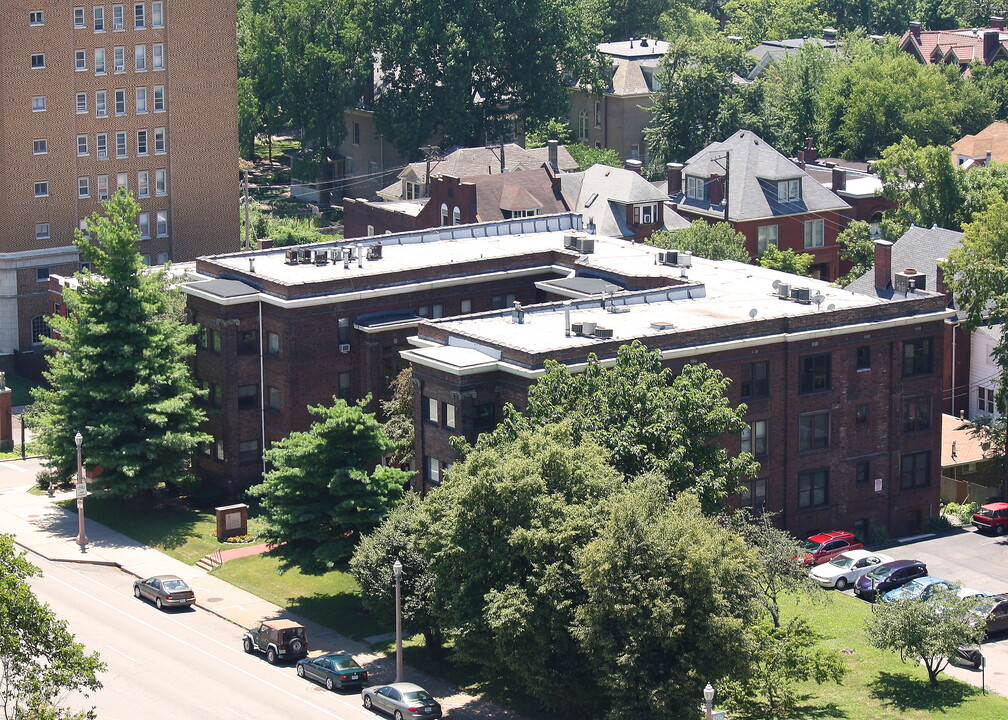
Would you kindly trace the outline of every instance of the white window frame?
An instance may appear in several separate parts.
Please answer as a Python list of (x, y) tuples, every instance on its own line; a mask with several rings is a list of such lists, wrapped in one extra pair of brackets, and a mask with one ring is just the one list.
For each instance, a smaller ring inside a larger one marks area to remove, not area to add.
[(588, 113), (583, 109), (579, 111), (578, 120), (578, 139), (583, 141), (588, 139)]
[(166, 146), (166, 131), (163, 127), (154, 129), (154, 153), (159, 155), (167, 153)]
[(89, 156), (89, 136), (85, 134), (77, 135), (77, 156)]
[(106, 48), (95, 48), (94, 53), (94, 59), (95, 75), (103, 75), (107, 73), (106, 56)]
[(449, 214), (449, 210), (447, 204), (442, 203), (440, 215), (441, 223), (442, 227), (448, 225)]
[(124, 10), (124, 5), (112, 5), (112, 19), (113, 31), (125, 31)]
[(80, 72), (87, 71), (87, 51), (83, 49), (77, 49), (75, 52), (75, 71)]
[(165, 112), (165, 90), (164, 86), (153, 86), (153, 112)]
[(452, 225), (459, 225), (461, 222), (461, 215), (459, 206), (454, 206), (452, 210)]
[(702, 201), (706, 199), (706, 180), (697, 176), (687, 175), (685, 186), (685, 195), (687, 199), (698, 200)]
[(150, 232), (150, 212), (142, 212), (138, 214), (138, 229), (141, 238), (148, 239), (151, 237)]
[(156, 169), (155, 172), (155, 186), (154, 184), (155, 195), (160, 196), (167, 195), (167, 169)]
[(33, 11), (29, 11), (29, 22), (31, 26), (40, 26), (44, 25), (44, 11), (40, 10)]
[(155, 228), (157, 237), (161, 238), (163, 237), (167, 237), (169, 233), (168, 224), (168, 214), (167, 210), (158, 210), (156, 213), (156, 223)]
[(135, 72), (146, 72), (147, 68), (147, 45), (136, 45), (134, 54), (135, 62)]
[(47, 139), (43, 138), (38, 139), (33, 139), (33, 155), (41, 155), (48, 154), (48, 144)]
[(819, 248), (824, 246), (824, 219), (805, 220), (804, 227), (804, 247), (807, 249)]
[(160, 28), (164, 26), (164, 21), (163, 2), (159, 0), (151, 3), (151, 28)]
[(125, 73), (126, 69), (125, 62), (125, 46), (118, 46), (113, 48), (113, 72), (116, 74)]
[(88, 112), (87, 105), (87, 93), (76, 93), (76, 114), (85, 114)]
[(34, 197), (48, 197), (49, 193), (49, 185), (48, 181), (35, 181), (34, 184)]
[(145, 170), (137, 172), (137, 196), (140, 198), (146, 198), (150, 196), (150, 192), (149, 171)]
[(90, 177), (78, 177), (78, 198), (84, 199), (90, 197)]
[(31, 56), (31, 69), (42, 69), (46, 67), (45, 54), (43, 53), (33, 53)]
[(456, 414), (455, 405), (450, 403), (445, 403), (445, 420), (444, 424), (446, 428), (452, 429), (456, 429)]
[(97, 6), (93, 8), (94, 30), (96, 32), (105, 32), (105, 8), (102, 6)]
[(436, 398), (430, 397), (425, 397), (426, 405), (426, 416), (425, 420), (435, 424), (439, 423), (440, 415), (440, 403)]
[(123, 158), (128, 157), (127, 150), (127, 136), (126, 132), (116, 132), (116, 158)]
[(134, 6), (134, 30), (146, 29), (146, 11), (144, 3), (136, 3)]
[(35, 225), (35, 239), (40, 240), (49, 239), (51, 236), (51, 228), (50, 223), (40, 223)]
[(45, 112), (47, 109), (47, 100), (46, 96), (34, 96), (32, 99), (32, 112)]
[(802, 196), (801, 187), (802, 183), (800, 178), (794, 178), (790, 179), (777, 181), (778, 202), (795, 202), (800, 201)]
[(164, 70), (165, 66), (164, 57), (164, 47), (163, 43), (156, 43), (152, 45), (152, 64), (151, 66), (153, 70)]
[(126, 95), (125, 89), (116, 89), (114, 92), (114, 116), (123, 116), (127, 114)]
[(108, 135), (105, 133), (100, 133), (96, 135), (96, 154), (99, 159), (106, 159), (108, 156)]
[(116, 185), (117, 189), (124, 189), (128, 191), (129, 187), (128, 182), (129, 174), (125, 172), (121, 172), (117, 174)]
[(107, 91), (103, 90), (100, 90), (95, 93), (96, 118), (103, 118), (108, 116), (107, 103)]
[(99, 201), (105, 201), (109, 199), (109, 175), (101, 175), (97, 177), (97, 196)]
[(141, 129), (136, 132), (137, 152), (137, 156), (145, 156), (149, 154), (149, 142), (148, 131), (145, 129)]
[(86, 29), (85, 11), (85, 7), (75, 7), (73, 11), (74, 13), (74, 29)]
[(147, 87), (137, 87), (135, 90), (135, 110), (136, 114), (145, 114), (148, 112), (147, 97)]
[(779, 236), (779, 226), (775, 224), (758, 226), (757, 233), (758, 254), (763, 254), (770, 245), (778, 248)]

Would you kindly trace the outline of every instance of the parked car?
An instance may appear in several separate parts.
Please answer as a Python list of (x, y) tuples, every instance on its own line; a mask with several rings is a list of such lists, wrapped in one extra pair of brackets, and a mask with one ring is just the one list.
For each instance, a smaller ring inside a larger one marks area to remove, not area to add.
[(907, 599), (918, 599), (926, 600), (941, 588), (945, 588), (952, 591), (958, 590), (954, 584), (941, 578), (930, 576), (922, 576), (914, 579), (897, 588), (888, 591), (882, 594), (881, 599), (885, 602), (894, 602)]
[(307, 635), (304, 626), (289, 620), (279, 619), (262, 622), (258, 627), (247, 630), (243, 636), (243, 648), (246, 653), (259, 652), (265, 653), (267, 661), (271, 664), (275, 664), (282, 660), (306, 657), (308, 650)]
[(854, 587), (854, 594), (862, 599), (872, 602), (882, 593), (898, 587), (916, 578), (928, 575), (926, 564), (916, 560), (895, 560), (877, 566), (859, 578)]
[(972, 517), (972, 523), (979, 532), (991, 532), (997, 535), (1003, 535), (1008, 529), (1008, 503), (1002, 502), (998, 502), (981, 506)]
[(988, 635), (1008, 630), (1008, 594), (988, 595), (979, 601), (975, 610), (976, 615), (985, 622)]
[(799, 558), (803, 566), (814, 566), (828, 562), (838, 555), (849, 550), (862, 549), (863, 545), (853, 533), (845, 531), (835, 531), (812, 536), (800, 544), (805, 554)]
[(135, 598), (152, 600), (159, 611), (169, 607), (189, 607), (195, 603), (195, 596), (193, 590), (180, 578), (174, 575), (162, 575), (151, 577), (144, 580), (135, 580), (133, 587)]
[(391, 714), (397, 720), (403, 720), (407, 718), (439, 718), (443, 715), (441, 707), (426, 690), (415, 684), (411, 683), (400, 682), (382, 686), (373, 686), (362, 690), (363, 705), (367, 710), (375, 709)]
[(841, 591), (855, 583), (857, 579), (878, 565), (894, 560), (890, 556), (861, 549), (856, 549), (845, 552), (835, 557), (827, 563), (814, 567), (810, 574), (813, 579), (824, 587), (833, 587)]
[(324, 683), (328, 690), (363, 687), (368, 678), (368, 673), (350, 654), (340, 653), (333, 653), (314, 658), (305, 658), (298, 661), (296, 669), (298, 676)]

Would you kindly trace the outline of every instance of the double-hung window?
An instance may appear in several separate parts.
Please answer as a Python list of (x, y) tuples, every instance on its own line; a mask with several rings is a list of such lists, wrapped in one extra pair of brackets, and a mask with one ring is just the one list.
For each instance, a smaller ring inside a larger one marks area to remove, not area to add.
[(153, 112), (163, 112), (165, 109), (165, 91), (164, 86), (155, 86), (153, 89)]
[(94, 32), (105, 32), (105, 8), (101, 6), (97, 6), (93, 8), (94, 28)]
[(804, 248), (816, 248), (824, 246), (824, 221), (821, 219), (805, 221), (804, 226)]
[(135, 72), (145, 72), (147, 69), (147, 50), (146, 45), (135, 45)]
[(162, 43), (157, 43), (152, 46), (152, 68), (155, 70), (164, 70), (164, 47)]
[(113, 51), (113, 67), (115, 73), (125, 73), (125, 47), (115, 47)]
[(85, 7), (74, 7), (74, 29), (81, 29), (85, 28)]
[(144, 156), (148, 154), (148, 131), (144, 129), (137, 131), (137, 156)]
[(787, 180), (778, 181), (778, 202), (795, 202), (801, 199), (801, 179), (789, 179)]
[(166, 210), (156, 211), (156, 232), (158, 237), (168, 237), (168, 214)]
[(145, 4), (139, 3), (134, 5), (134, 29), (144, 29), (146, 26), (146, 21)]
[(157, 169), (155, 172), (155, 194), (159, 196), (163, 196), (167, 194), (167, 169)]
[(102, 75), (106, 73), (106, 52), (105, 48), (96, 48), (94, 51), (95, 75)]
[(154, 128), (154, 150), (155, 154), (162, 154), (166, 153), (166, 135), (165, 128)]
[(138, 114), (143, 114), (147, 113), (147, 87), (137, 87), (135, 90), (136, 112)]
[(99, 159), (104, 159), (108, 157), (108, 136), (104, 133), (96, 134), (96, 154)]
[(77, 135), (77, 156), (85, 156), (89, 155), (89, 146), (88, 135)]
[(123, 158), (127, 157), (127, 134), (124, 132), (116, 132), (116, 158)]
[(107, 116), (108, 113), (107, 108), (107, 91), (102, 90), (100, 91), (96, 91), (95, 96), (96, 117), (102, 118)]
[(163, 27), (164, 23), (163, 2), (161, 1), (151, 2), (151, 27), (156, 28)]
[(137, 193), (138, 197), (143, 198), (149, 197), (150, 193), (149, 176), (149, 171), (143, 170), (145, 171), (138, 171), (137, 178)]
[(100, 175), (97, 179), (97, 193), (99, 201), (104, 201), (109, 199), (109, 177), (106, 175)]
[(87, 177), (79, 177), (78, 182), (78, 198), (86, 198), (90, 197), (90, 179)]
[(125, 89), (118, 89), (114, 91), (114, 110), (116, 116), (126, 115), (126, 93)]
[(86, 114), (88, 111), (87, 93), (76, 93), (76, 110), (77, 114)]
[(75, 50), (75, 71), (87, 71), (87, 66), (86, 60), (87, 58), (87, 51), (82, 49), (78, 50)]
[(124, 5), (112, 5), (112, 13), (113, 31), (121, 31), (125, 29), (124, 14)]

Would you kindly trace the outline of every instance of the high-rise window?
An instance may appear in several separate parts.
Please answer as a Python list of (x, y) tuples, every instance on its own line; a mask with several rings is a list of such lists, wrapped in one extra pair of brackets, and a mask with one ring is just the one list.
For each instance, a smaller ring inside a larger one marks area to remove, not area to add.
[(933, 342), (931, 337), (905, 341), (903, 347), (903, 377), (909, 377), (931, 373), (933, 369)]
[(47, 197), (49, 194), (49, 185), (47, 181), (40, 181), (34, 183), (34, 197)]
[(125, 73), (125, 47), (115, 47), (113, 53), (114, 61), (113, 59), (114, 71), (116, 73)]
[(162, 196), (167, 194), (167, 169), (157, 169), (155, 172), (155, 195)]
[(118, 173), (117, 176), (116, 185), (117, 189), (121, 189), (128, 190), (129, 188), (128, 181), (129, 173)]
[(86, 62), (87, 56), (87, 51), (82, 49), (79, 50), (75, 50), (75, 71), (87, 71), (87, 66)]
[(152, 46), (152, 69), (157, 70), (163, 70), (165, 66), (164, 61), (164, 47), (162, 43), (157, 43)]
[(168, 237), (168, 214), (166, 210), (156, 211), (156, 232), (158, 237)]
[(799, 393), (805, 393), (831, 389), (831, 357), (829, 353), (807, 356), (799, 359)]
[(96, 154), (99, 159), (105, 159), (108, 155), (108, 136), (104, 133), (96, 134)]
[(148, 154), (148, 130), (137, 130), (137, 155), (143, 156)]
[(147, 113), (147, 88), (143, 87), (137, 87), (135, 90), (136, 112), (138, 114), (142, 114)]
[(47, 101), (45, 96), (35, 96), (32, 100), (32, 112), (42, 112), (47, 110)]
[(145, 72), (147, 68), (147, 62), (146, 45), (135, 45), (135, 68), (136, 72)]
[(36, 224), (35, 229), (35, 236), (36, 240), (41, 240), (50, 238), (51, 229), (49, 223), (42, 223), (40, 224)]
[(114, 91), (114, 102), (115, 104), (114, 111), (116, 115), (126, 115), (126, 91), (123, 89), (118, 89)]
[(153, 89), (153, 112), (163, 112), (165, 109), (165, 97), (164, 86), (155, 86)]
[(145, 4), (139, 3), (134, 5), (134, 29), (144, 29), (146, 26), (146, 21)]
[(89, 154), (89, 148), (88, 135), (77, 135), (77, 156), (85, 156)]
[(901, 455), (900, 468), (900, 486), (902, 490), (906, 490), (930, 485), (931, 480), (930, 463), (931, 455), (929, 450)]
[(154, 148), (155, 154), (164, 154), (166, 151), (166, 137), (165, 128), (154, 128)]
[(748, 400), (765, 398), (769, 396), (769, 361), (758, 361), (743, 365), (741, 383), (741, 397)]
[(85, 7), (74, 7), (74, 29), (81, 29), (85, 28)]
[(151, 2), (151, 26), (154, 28), (159, 28), (164, 26), (163, 1)]
[(88, 112), (87, 93), (76, 93), (76, 112), (79, 114), (84, 114)]
[(127, 157), (127, 136), (125, 132), (116, 132), (116, 158), (122, 158)]
[(828, 505), (828, 492), (829, 470), (825, 468), (798, 473), (798, 507), (803, 509)]
[(125, 29), (124, 14), (124, 5), (112, 5), (112, 15), (113, 31), (121, 31)]
[(818, 412), (806, 413), (799, 416), (799, 438), (798, 447), (799, 451), (807, 451), (828, 448), (830, 444), (830, 411), (820, 411)]
[(107, 116), (107, 91), (102, 90), (100, 91), (96, 91), (95, 95), (96, 117), (102, 118)]
[(31, 54), (31, 68), (45, 68), (45, 55), (41, 53)]
[(47, 154), (48, 150), (48, 145), (46, 139), (35, 139), (33, 142), (33, 154), (39, 155), (43, 154)]
[(97, 177), (97, 193), (99, 201), (104, 201), (109, 199), (109, 177), (106, 175), (101, 175)]
[(79, 177), (78, 188), (78, 194), (79, 198), (86, 198), (90, 197), (90, 179), (87, 177)]
[(104, 32), (105, 28), (105, 7), (97, 6), (93, 8), (94, 28), (94, 32)]
[(756, 420), (749, 424), (743, 431), (741, 435), (741, 451), (750, 453), (757, 457), (765, 457), (767, 454), (767, 430), (768, 422), (765, 420)]
[(138, 226), (141, 238), (150, 238), (150, 217), (149, 213), (143, 212), (138, 214)]
[(96, 48), (94, 52), (95, 68), (95, 75), (106, 74), (106, 50), (103, 48)]
[(145, 171), (139, 171), (137, 175), (137, 193), (138, 197), (143, 198), (149, 197), (149, 171), (143, 170)]

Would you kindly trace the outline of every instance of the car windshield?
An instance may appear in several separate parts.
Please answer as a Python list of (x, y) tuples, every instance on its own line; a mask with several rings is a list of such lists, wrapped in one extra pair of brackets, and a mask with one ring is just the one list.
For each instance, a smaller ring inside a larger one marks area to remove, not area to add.
[(866, 574), (868, 578), (876, 580), (881, 580), (888, 576), (888, 575), (892, 570), (884, 565), (880, 565)]
[(919, 578), (911, 581), (904, 586), (903, 593), (908, 594), (915, 594), (924, 590), (927, 586), (925, 582)]
[(290, 628), (283, 631), (282, 636), (285, 640), (289, 640), (295, 637), (303, 637), (303, 628)]
[(822, 543), (815, 542), (810, 540), (806, 540), (801, 542), (801, 548), (806, 552), (811, 553), (817, 551), (821, 547)]
[(406, 701), (432, 702), (433, 700), (432, 696), (424, 690), (405, 692), (404, 691), (403, 696)]
[(179, 579), (174, 579), (172, 580), (165, 580), (162, 584), (163, 589), (169, 592), (187, 590), (188, 588), (185, 582)]
[(334, 664), (337, 670), (343, 670), (360, 669), (359, 663), (350, 658), (346, 658), (342, 659), (334, 659)]
[(842, 555), (833, 559), (829, 564), (841, 569), (849, 569), (856, 562), (855, 558)]
[(986, 508), (979, 508), (975, 514), (979, 515), (983, 517), (993, 518), (995, 514), (994, 510)]

